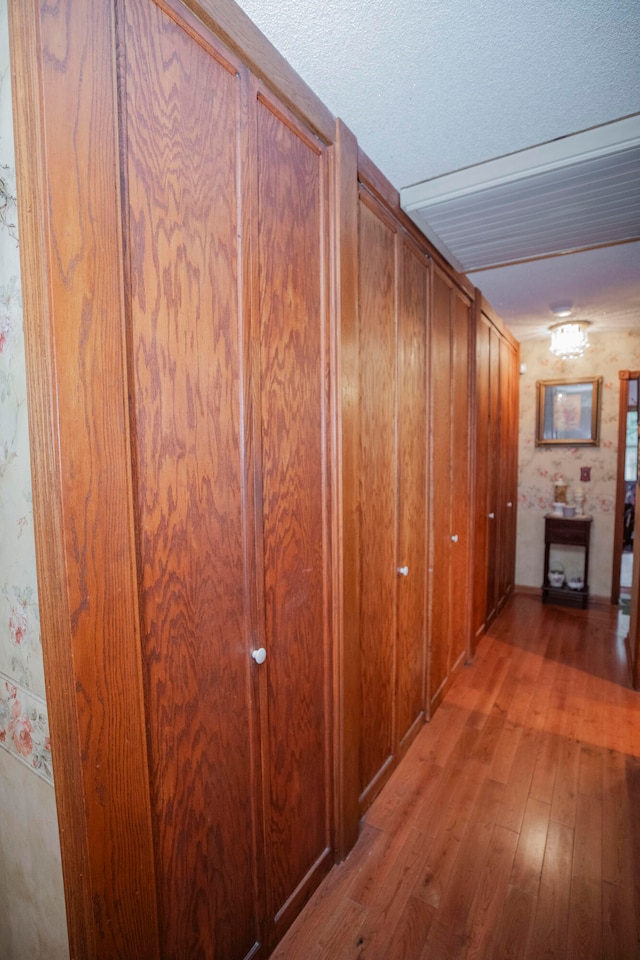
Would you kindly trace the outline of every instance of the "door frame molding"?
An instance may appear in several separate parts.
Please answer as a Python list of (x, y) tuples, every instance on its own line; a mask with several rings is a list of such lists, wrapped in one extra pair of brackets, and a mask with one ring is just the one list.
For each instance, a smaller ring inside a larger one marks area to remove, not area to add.
[(640, 371), (619, 371), (620, 390), (619, 395), (618, 434), (614, 528), (611, 592), (611, 604), (615, 605), (619, 603), (620, 589), (620, 569), (623, 550), (624, 500), (625, 492), (624, 469), (626, 442), (626, 417), (628, 408), (629, 386), (629, 381), (640, 377)]

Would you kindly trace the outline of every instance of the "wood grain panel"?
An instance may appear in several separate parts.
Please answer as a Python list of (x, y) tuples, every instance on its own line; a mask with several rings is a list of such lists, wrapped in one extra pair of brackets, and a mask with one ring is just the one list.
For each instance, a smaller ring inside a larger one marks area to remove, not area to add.
[(359, 754), (361, 710), (360, 704), (359, 577), (360, 562), (358, 504), (359, 424), (358, 386), (358, 233), (357, 144), (354, 135), (338, 120), (336, 132), (337, 149), (336, 154), (336, 287), (340, 298), (336, 325), (338, 332), (338, 351), (334, 371), (338, 387), (336, 418), (337, 484), (341, 499), (336, 524), (338, 530), (336, 550), (339, 555), (340, 579), (333, 610), (338, 620), (335, 639), (336, 658), (334, 662), (336, 698), (334, 703), (336, 756), (335, 775), (336, 806), (336, 855), (343, 859), (358, 838), (360, 814), (359, 801), (359, 770), (354, 758)]
[(240, 85), (234, 71), (148, 0), (127, 0), (124, 25), (123, 102), (126, 159), (130, 326), (142, 626), (158, 892), (163, 955), (167, 957), (214, 956), (231, 959), (246, 956), (260, 937), (256, 808), (259, 802), (251, 705), (249, 609), (240, 342), (238, 253)]
[(398, 277), (397, 387), (398, 395), (397, 426), (398, 435), (397, 482), (398, 510), (398, 539), (397, 566), (409, 566), (409, 577), (399, 576), (397, 582), (396, 709), (396, 742), (401, 743), (424, 711), (426, 620), (426, 534), (427, 362), (427, 290), (428, 268), (422, 254), (405, 239), (401, 244)]
[(496, 560), (496, 569), (498, 596), (498, 608), (503, 604), (509, 585), (509, 567), (506, 547), (510, 539), (512, 510), (507, 507), (507, 502), (511, 500), (511, 410), (509, 401), (511, 376), (510, 349), (506, 341), (500, 339), (498, 348), (500, 352), (500, 377), (498, 388), (500, 399), (500, 443), (498, 451), (499, 470), (497, 479), (498, 511), (498, 548)]
[(451, 521), (451, 430), (452, 419), (451, 352), (451, 286), (443, 274), (434, 267), (432, 274), (432, 288), (430, 394), (431, 414), (431, 534), (432, 540), (429, 635), (429, 701), (432, 706), (440, 695), (448, 674), (450, 617), (449, 599), (450, 591)]
[(381, 209), (363, 194), (359, 215), (360, 457), (360, 549), (361, 569), (360, 592), (361, 700), (360, 779), (361, 797), (372, 785), (393, 754), (393, 721), (395, 678), (395, 506), (395, 258), (396, 230), (390, 219), (383, 217)]
[(454, 288), (452, 316), (452, 399), (451, 454), (452, 471), (451, 486), (451, 531), (458, 539), (452, 544), (451, 557), (450, 607), (451, 611), (450, 636), (449, 673), (465, 658), (470, 646), (470, 616), (472, 596), (471, 575), (471, 527), (470, 414), (470, 302)]
[(88, 5), (70, 0), (63, 4), (11, 3), (12, 62), (15, 70), (17, 168), (33, 458), (34, 506), (43, 637), (68, 912), (70, 949), (73, 956), (157, 958), (158, 951), (140, 657), (137, 639), (137, 603), (126, 401), (116, 131), (113, 4), (102, 2)]
[(328, 412), (326, 251), (327, 207), (327, 162), (322, 145), (299, 128), (279, 107), (259, 96), (256, 109), (258, 198), (259, 319), (265, 622), (265, 645), (268, 651), (269, 863), (273, 916), (287, 924), (287, 908), (306, 895), (329, 867), (332, 844), (330, 817), (332, 800), (330, 723), (331, 637), (329, 574), (330, 570), (326, 430)]
[(489, 527), (493, 522), (489, 517), (488, 495), (489, 445), (489, 404), (490, 386), (489, 367), (490, 345), (490, 324), (479, 309), (476, 321), (475, 420), (475, 513), (472, 624), (472, 634), (477, 640), (484, 630), (486, 621), (486, 604), (488, 569), (488, 547)]
[(270, 42), (234, 0), (170, 0), (174, 4), (180, 3), (194, 11), (195, 15), (213, 31), (224, 42), (225, 46), (234, 51), (251, 70), (252, 74), (266, 82), (279, 98), (308, 123), (310, 127), (328, 142), (333, 136), (335, 129), (335, 118), (314, 92), (308, 87), (283, 56)]
[[(475, 441), (476, 463), (475, 478), (476, 494), (473, 632), (476, 636), (494, 617), (513, 588), (517, 507), (518, 406), (518, 347), (499, 320), (492, 312), (478, 291), (476, 364), (476, 428)], [(486, 520), (483, 526), (483, 502)]]
[(458, 289), (467, 293), (471, 299), (474, 295), (474, 286), (466, 275), (456, 272), (437, 249), (430, 243), (422, 232), (400, 206), (400, 193), (368, 156), (362, 148), (358, 146), (358, 174), (360, 182), (372, 196), (376, 198), (386, 210), (390, 212), (397, 226), (428, 256), (430, 261), (449, 276)]
[(505, 338), (502, 356), (508, 368), (506, 395), (501, 403), (506, 404), (508, 426), (504, 440), (503, 457), (506, 464), (508, 481), (505, 493), (505, 536), (502, 543), (503, 557), (503, 602), (514, 587), (515, 573), (518, 486), (518, 445), (519, 423), (519, 347)]
[(500, 434), (500, 336), (491, 327), (490, 334), (489, 357), (489, 434), (488, 487), (488, 512), (494, 514), (488, 529), (487, 563), (488, 569), (486, 619), (488, 623), (495, 615), (497, 610), (499, 582), (498, 574), (500, 531)]
[(75, 677), (71, 646), (68, 641), (69, 603), (67, 590), (61, 588), (65, 580), (64, 517), (59, 478), (56, 411), (53, 402), (56, 391), (55, 359), (52, 355), (48, 277), (44, 132), (42, 128), (39, 67), (41, 52), (38, 39), (39, 18), (35, 3), (12, 2), (8, 5), (15, 143), (24, 337), (25, 342), (35, 543), (38, 580), (38, 594), (48, 711), (56, 785), (55, 793), (59, 828), (66, 841), (61, 848), (70, 954), (85, 955), (95, 951), (91, 899), (89, 838), (84, 813), (84, 791), (81, 759), (76, 744), (79, 740), (77, 713), (70, 708), (75, 696)]

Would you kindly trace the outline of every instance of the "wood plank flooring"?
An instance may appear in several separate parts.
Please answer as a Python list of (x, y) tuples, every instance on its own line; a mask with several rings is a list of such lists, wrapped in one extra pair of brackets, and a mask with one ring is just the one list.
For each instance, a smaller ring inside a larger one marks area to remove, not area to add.
[(640, 695), (630, 688), (624, 643), (615, 608), (576, 610), (542, 604), (536, 596), (514, 595), (479, 645), (473, 664), (465, 667), (430, 723), (425, 725), (389, 782), (363, 820), (359, 841), (347, 860), (335, 867), (274, 953), (273, 960), (540, 960), (629, 960), (640, 957)]

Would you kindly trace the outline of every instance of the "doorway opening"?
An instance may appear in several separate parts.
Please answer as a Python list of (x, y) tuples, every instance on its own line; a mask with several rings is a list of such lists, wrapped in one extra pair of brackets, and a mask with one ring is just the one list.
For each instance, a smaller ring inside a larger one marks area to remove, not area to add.
[(638, 390), (640, 373), (636, 371), (621, 371), (620, 376), (620, 395), (619, 416), (615, 532), (612, 583), (612, 603), (618, 603), (622, 613), (629, 613), (631, 596), (634, 546), (634, 530), (636, 503), (636, 482), (638, 475)]

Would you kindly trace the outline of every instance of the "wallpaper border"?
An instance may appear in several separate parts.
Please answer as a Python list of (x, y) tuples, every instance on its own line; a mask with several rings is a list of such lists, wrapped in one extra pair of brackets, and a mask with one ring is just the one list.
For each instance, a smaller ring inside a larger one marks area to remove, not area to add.
[(51, 746), (46, 702), (10, 677), (0, 671), (0, 746), (53, 786), (53, 776), (51, 754)]

